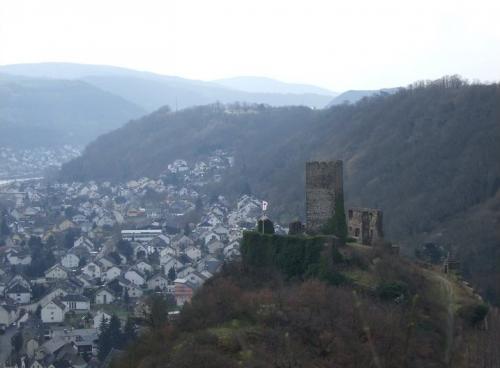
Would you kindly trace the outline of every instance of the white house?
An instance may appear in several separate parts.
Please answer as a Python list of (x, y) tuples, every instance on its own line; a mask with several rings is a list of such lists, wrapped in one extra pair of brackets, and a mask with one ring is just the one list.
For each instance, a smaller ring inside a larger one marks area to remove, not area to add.
[(19, 284), (20, 284), (27, 288), (31, 290), (31, 286), (30, 282), (23, 276), (18, 274), (16, 275), (15, 275), (9, 280), (7, 284), (7, 288), (13, 287), (14, 285)]
[(177, 278), (185, 278), (192, 272), (197, 271), (191, 266), (186, 266), (184, 267), (179, 269), (176, 274)]
[(145, 283), (145, 278), (141, 272), (135, 269), (130, 269), (124, 274), (124, 278), (132, 283), (136, 285), (141, 286)]
[(196, 246), (189, 246), (184, 251), (187, 256), (194, 261), (196, 261), (200, 259), (202, 254), (200, 249), (195, 247)]
[(158, 290), (156, 289), (164, 290), (167, 288), (168, 284), (168, 277), (165, 275), (160, 273), (156, 273), (158, 274), (153, 275), (147, 282), (148, 289), (151, 290)]
[(148, 263), (144, 261), (140, 261), (135, 264), (135, 268), (137, 268), (141, 273), (146, 274), (147, 272), (151, 273), (153, 271), (153, 267)]
[(109, 282), (115, 279), (121, 275), (121, 270), (120, 268), (116, 266), (113, 266), (108, 269), (105, 272), (103, 276), (106, 281)]
[(136, 285), (135, 285), (131, 283), (125, 288), (127, 288), (127, 292), (130, 298), (138, 298), (142, 297), (143, 293), (142, 289)]
[(68, 278), (69, 274), (69, 270), (67, 269), (63, 266), (59, 264), (55, 264), (57, 265), (52, 266), (49, 270), (45, 271), (45, 277), (48, 279), (60, 279), (64, 280)]
[(24, 286), (20, 284), (15, 284), (14, 286), (8, 289), (7, 288), (6, 294), (9, 298), (13, 300), (17, 304), (26, 304), (30, 303), (31, 297), (31, 293), (29, 289)]
[(215, 240), (210, 242), (207, 245), (208, 252), (211, 254), (215, 254), (222, 251), (224, 248), (224, 244), (220, 241)]
[(228, 236), (229, 232), (229, 230), (225, 227), (221, 225), (218, 225), (212, 229), (213, 232), (221, 236)]
[(59, 287), (58, 287), (43, 296), (38, 302), (39, 305), (45, 305), (56, 298), (61, 297), (68, 294), (65, 290)]
[(181, 236), (173, 242), (173, 245), (178, 248), (184, 248), (189, 246), (194, 245), (194, 241), (185, 235), (183, 235)]
[(219, 241), (221, 240), (221, 236), (218, 234), (212, 231), (204, 235), (203, 240), (204, 238), (204, 243), (207, 244), (213, 241)]
[(202, 285), (206, 280), (207, 278), (203, 275), (200, 273), (196, 271), (193, 271), (186, 275), (186, 280), (187, 280), (198, 287)]
[(41, 318), (43, 323), (58, 323), (63, 322), (66, 314), (66, 309), (65, 305), (58, 300), (54, 299), (44, 306), (42, 307), (41, 312)]
[(86, 312), (90, 310), (90, 300), (83, 295), (68, 294), (60, 298), (60, 302), (64, 304), (66, 308), (66, 311), (82, 312)]
[(176, 250), (172, 247), (170, 246), (168, 246), (164, 248), (158, 253), (160, 254), (160, 258), (170, 256), (174, 256), (177, 254)]
[(109, 304), (113, 303), (116, 298), (114, 293), (110, 290), (107, 288), (102, 288), (98, 289), (95, 295), (95, 304)]
[[(153, 239), (147, 244), (148, 248), (150, 248), (159, 252), (170, 244), (170, 238), (167, 236), (162, 234), (158, 236)], [(149, 252), (152, 253), (151, 249)]]
[(80, 258), (75, 254), (71, 253), (68, 253), (62, 257), (61, 260), (61, 265), (69, 269), (74, 269), (78, 267), (79, 265)]
[(111, 259), (110, 259), (106, 257), (101, 257), (97, 262), (102, 266), (100, 267), (104, 270), (106, 270), (109, 268), (116, 265), (115, 264)]
[[(36, 339), (38, 338), (29, 338), (25, 343), (25, 349), (27, 356), (31, 359), (34, 357), (36, 352), (40, 346), (39, 341)], [(33, 365), (29, 368), (33, 368), (34, 367)]]
[(91, 240), (84, 236), (80, 236), (74, 243), (74, 247), (84, 246), (84, 247), (88, 249), (89, 252), (93, 250), (94, 248), (94, 244)]
[(133, 253), (134, 259), (142, 258), (147, 256), (148, 253), (147, 248), (146, 246), (141, 244), (137, 242), (132, 242), (131, 244), (133, 249)]
[(92, 262), (90, 262), (82, 268), (82, 273), (88, 276), (93, 279), (102, 277), (101, 276), (101, 269), (96, 263)]

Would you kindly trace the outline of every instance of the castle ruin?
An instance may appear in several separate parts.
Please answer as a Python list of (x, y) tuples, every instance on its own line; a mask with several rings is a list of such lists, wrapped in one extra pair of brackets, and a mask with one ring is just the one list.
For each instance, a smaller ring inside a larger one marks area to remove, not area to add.
[(307, 233), (312, 234), (320, 232), (325, 225), (334, 214), (336, 199), (343, 195), (343, 166), (341, 160), (323, 162), (315, 161), (306, 163), (306, 229)]
[(383, 237), (383, 214), (381, 210), (368, 208), (350, 208), (348, 211), (348, 233), (349, 237), (356, 239), (357, 242), (366, 245), (373, 245), (377, 240), (381, 240)]

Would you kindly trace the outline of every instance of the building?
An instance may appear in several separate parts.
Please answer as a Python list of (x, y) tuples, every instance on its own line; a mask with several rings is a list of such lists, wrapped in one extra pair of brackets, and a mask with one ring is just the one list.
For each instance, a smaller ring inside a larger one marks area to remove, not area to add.
[(154, 275), (147, 281), (148, 290), (163, 290), (167, 289), (169, 282), (168, 278), (165, 274), (158, 273)]
[(93, 262), (90, 262), (82, 268), (82, 273), (93, 279), (102, 277), (101, 276), (101, 269), (99, 265)]
[(174, 281), (175, 289), (174, 293), (176, 300), (177, 306), (183, 306), (186, 302), (190, 302), (192, 298), (194, 291), (195, 287), (189, 280), (179, 278)]
[(152, 230), (123, 230), (121, 231), (121, 235), (123, 240), (132, 241), (142, 242), (145, 243), (149, 242), (162, 234), (161, 230), (154, 229)]
[(64, 266), (57, 264), (53, 266), (49, 269), (50, 270), (45, 271), (45, 277), (48, 279), (67, 279), (69, 276), (69, 270), (64, 267)]
[(373, 245), (378, 240), (383, 239), (383, 214), (381, 210), (368, 208), (350, 208), (348, 211), (347, 221), (348, 225), (348, 233), (349, 237), (354, 238), (358, 242), (365, 245)]
[(134, 284), (134, 285), (141, 286), (145, 284), (146, 280), (143, 274), (139, 271), (135, 269), (130, 269), (124, 273), (124, 278)]
[(107, 288), (101, 288), (96, 292), (95, 297), (95, 304), (109, 304), (113, 303), (116, 298), (115, 294), (110, 290)]
[(65, 316), (66, 312), (66, 308), (64, 304), (59, 301), (58, 299), (54, 299), (44, 306), (42, 307), (41, 314), (41, 318), (43, 323), (60, 323), (64, 321)]
[(81, 312), (86, 312), (90, 310), (90, 300), (83, 295), (72, 294), (68, 294), (60, 298), (60, 300), (65, 306), (66, 311), (73, 311), (78, 313)]
[(318, 233), (322, 228), (334, 214), (336, 200), (343, 197), (343, 165), (341, 160), (322, 162), (315, 161), (306, 163), (306, 231), (311, 234)]
[(74, 269), (78, 267), (79, 265), (80, 259), (76, 254), (70, 253), (65, 254), (61, 259), (61, 265), (68, 269)]
[(20, 284), (15, 284), (15, 285), (7, 290), (5, 294), (17, 304), (26, 304), (30, 303), (31, 297), (31, 293), (29, 289), (24, 286)]

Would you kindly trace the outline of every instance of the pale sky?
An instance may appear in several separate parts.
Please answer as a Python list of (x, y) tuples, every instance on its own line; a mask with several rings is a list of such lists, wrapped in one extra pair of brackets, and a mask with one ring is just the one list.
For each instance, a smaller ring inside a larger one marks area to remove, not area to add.
[(444, 75), (459, 74), (467, 78), (488, 81), (500, 81), (500, 0), (456, 0), (302, 0), (84, 0), (0, 0), (0, 65), (19, 63), (55, 61), (114, 65), (195, 79), (207, 80), (244, 75), (264, 76), (291, 82), (309, 83), (339, 91), (350, 89), (370, 89), (406, 85), (416, 80), (437, 78)]

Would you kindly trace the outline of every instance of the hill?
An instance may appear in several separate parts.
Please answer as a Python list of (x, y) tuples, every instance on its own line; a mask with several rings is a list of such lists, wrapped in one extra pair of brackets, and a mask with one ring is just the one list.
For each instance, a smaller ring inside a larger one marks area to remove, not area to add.
[(213, 82), (226, 87), (236, 90), (255, 93), (270, 93), (293, 94), (314, 94), (334, 96), (338, 94), (326, 89), (314, 86), (302, 84), (286, 83), (269, 78), (250, 76), (245, 76), (243, 77), (238, 77), (215, 80)]
[[(230, 106), (214, 105), (187, 109), (177, 113), (163, 109), (101, 137), (87, 147), (82, 156), (63, 167), (61, 178), (68, 180), (108, 179), (115, 180), (158, 175), (165, 171), (167, 163), (177, 158), (196, 159), (218, 147), (235, 154), (235, 164), (219, 188), (211, 188), (217, 193), (238, 195), (248, 190), (270, 202), (271, 214), (284, 223), (303, 214), (304, 162), (313, 159), (344, 159), (347, 206), (380, 207), (384, 212), (385, 230), (390, 238), (403, 244), (403, 252), (412, 255), (414, 247), (442, 232), (445, 225), (453, 223), (461, 236), (454, 237), (452, 242), (442, 238), (439, 243), (461, 256), (466, 273), (486, 267), (494, 270), (500, 246), (500, 237), (496, 235), (499, 208), (491, 206), (491, 221), (481, 225), (481, 236), (469, 225), (467, 212), (487, 205), (500, 189), (500, 145), (500, 85), (468, 85), (456, 78), (446, 78), (432, 83), (418, 84), (389, 95), (377, 95), (353, 105), (341, 105), (320, 112), (303, 107)], [(486, 253), (479, 257), (468, 257), (469, 252), (482, 248)], [(500, 274), (494, 271), (489, 277), (494, 281)], [(498, 292), (492, 292), (496, 301), (500, 302)]]
[(332, 95), (317, 88), (310, 87), (307, 91), (296, 93), (291, 92), (296, 86), (277, 82), (282, 88), (279, 93), (252, 93), (225, 87), (221, 84), (188, 79), (110, 66), (63, 63), (41, 63), (39, 64), (20, 64), (1, 66), (0, 73), (41, 78), (51, 78), (77, 80), (83, 80), (103, 90), (121, 97), (139, 106), (149, 112), (153, 111), (164, 105), (168, 105), (174, 109), (181, 109), (187, 107), (217, 102), (228, 103), (234, 102), (263, 103), (275, 106), (296, 105), (303, 105), (322, 109), (331, 99)]
[[(309, 263), (302, 257), (303, 268), (298, 268), (292, 253), (281, 260), (288, 262), (286, 266), (277, 268), (258, 257), (254, 257), (252, 262), (244, 255), (242, 264), (230, 264), (198, 290), (191, 303), (184, 306), (178, 319), (170, 323), (148, 324), (149, 332), (144, 333), (119, 360), (113, 362), (113, 367), (327, 367), (476, 367), (486, 361), (499, 363), (495, 340), (500, 332), (499, 320), (493, 312), (488, 318), (490, 330), (486, 331), (479, 329), (488, 310), (469, 290), (451, 276), (444, 275), (433, 269), (425, 269), (377, 249), (352, 244), (334, 249), (335, 256), (321, 255), (338, 277), (326, 278), (313, 272), (297, 273), (298, 269), (311, 270), (319, 258), (311, 257)], [(246, 233), (246, 249), (270, 247), (286, 240), (293, 249), (312, 246), (320, 240), (297, 237), (282, 237)], [(161, 316), (157, 308), (150, 316)], [(284, 247), (281, 252), (290, 252), (290, 248)], [(161, 318), (148, 318), (154, 321)]]
[(129, 120), (144, 114), (144, 110), (122, 98), (104, 91), (82, 81), (75, 81), (40, 79), (0, 75), (0, 145), (17, 148), (29, 148), (43, 146), (47, 147), (67, 144), (84, 145), (98, 136), (119, 127)]

